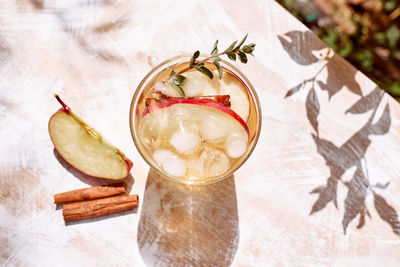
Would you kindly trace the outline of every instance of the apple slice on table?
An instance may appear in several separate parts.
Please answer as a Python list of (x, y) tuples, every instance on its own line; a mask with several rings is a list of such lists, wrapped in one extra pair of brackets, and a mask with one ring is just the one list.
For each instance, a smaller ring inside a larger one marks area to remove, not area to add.
[(88, 125), (80, 118), (56, 95), (56, 98), (63, 108), (53, 114), (49, 121), (48, 128), (51, 139), (58, 153), (71, 165), (82, 172), (88, 175), (100, 178), (109, 179), (124, 179), (128, 174), (133, 164), (121, 151), (112, 145), (106, 140), (93, 128)]

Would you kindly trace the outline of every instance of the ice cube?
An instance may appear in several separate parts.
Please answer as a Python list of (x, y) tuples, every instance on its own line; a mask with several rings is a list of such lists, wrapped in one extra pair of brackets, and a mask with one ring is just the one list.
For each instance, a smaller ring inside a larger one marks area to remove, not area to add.
[(168, 96), (179, 97), (180, 95), (176, 90), (166, 83), (164, 84), (160, 82), (157, 82), (154, 86), (154, 90), (157, 91), (159, 91)]
[(226, 138), (227, 134), (228, 134), (226, 125), (219, 120), (214, 116), (209, 116), (205, 118), (204, 117), (200, 125), (200, 132), (201, 136), (205, 141), (209, 143), (216, 144), (221, 142)]
[(184, 87), (185, 95), (189, 97), (202, 95), (203, 89), (203, 84), (197, 79), (192, 79), (188, 78), (190, 79), (186, 79), (184, 83)]
[(186, 166), (185, 161), (175, 156), (173, 156), (165, 159), (162, 164), (162, 168), (169, 174), (177, 177), (181, 177), (185, 176), (186, 172)]
[(225, 144), (225, 148), (227, 153), (229, 157), (233, 158), (237, 158), (243, 155), (247, 149), (247, 144), (248, 140), (247, 136), (243, 135), (244, 134), (233, 133), (226, 139)]
[(192, 117), (192, 115), (185, 106), (184, 106), (177, 104), (172, 107), (171, 110), (172, 111), (170, 116), (172, 120), (178, 121), (186, 121), (191, 119)]
[(171, 138), (170, 141), (171, 145), (180, 153), (185, 154), (189, 154), (193, 153), (197, 150), (199, 146), (201, 141), (200, 137), (198, 133), (192, 132), (185, 132), (180, 130), (180, 131), (174, 133)]
[(156, 150), (153, 154), (153, 158), (158, 164), (162, 165), (164, 161), (168, 159), (169, 158), (176, 157), (171, 151), (163, 149), (159, 149), (161, 150)]
[(159, 122), (152, 116), (145, 116), (142, 121), (142, 122), (139, 126), (139, 134), (141, 138), (144, 143), (151, 146), (156, 144), (157, 143), (160, 136), (159, 135), (159, 131), (161, 128)]
[(201, 153), (199, 158), (193, 162), (195, 172), (199, 175), (203, 177), (217, 176), (222, 174), (229, 169), (230, 163), (228, 157), (222, 151), (215, 148), (209, 147), (205, 147)]
[(219, 88), (219, 84), (218, 73), (214, 71), (214, 79), (210, 80), (208, 77), (197, 71), (191, 71), (184, 74), (186, 77), (183, 87), (187, 96), (214, 95), (218, 93)]

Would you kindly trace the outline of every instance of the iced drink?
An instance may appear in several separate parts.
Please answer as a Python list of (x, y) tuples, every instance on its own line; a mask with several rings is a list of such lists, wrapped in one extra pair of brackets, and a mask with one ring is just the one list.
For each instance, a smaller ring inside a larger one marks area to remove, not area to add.
[(189, 62), (183, 62), (165, 68), (155, 75), (144, 85), (134, 110), (135, 116), (134, 131), (137, 145), (142, 155), (159, 172), (173, 179), (190, 183), (213, 181), (225, 177), (239, 167), (248, 156), (255, 144), (259, 131), (260, 124), (258, 102), (254, 100), (254, 91), (249, 89), (245, 81), (225, 65), (222, 79), (218, 79), (218, 73), (212, 64), (205, 64), (215, 73), (214, 78), (210, 79), (198, 71), (190, 70), (183, 74), (186, 78), (183, 87), (185, 96), (181, 95), (175, 87), (166, 81), (172, 67), (177, 71), (187, 66)]

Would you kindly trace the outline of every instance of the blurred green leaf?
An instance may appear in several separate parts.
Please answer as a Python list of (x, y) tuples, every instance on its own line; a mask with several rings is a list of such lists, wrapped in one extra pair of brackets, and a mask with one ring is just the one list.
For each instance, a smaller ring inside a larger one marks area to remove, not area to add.
[(388, 12), (393, 11), (396, 7), (396, 1), (384, 1), (384, 5), (383, 6), (384, 10)]
[(305, 19), (306, 22), (308, 23), (312, 22), (316, 20), (320, 17), (320, 14), (318, 13), (314, 13), (307, 15)]
[(395, 59), (400, 60), (400, 50), (394, 50), (393, 52), (392, 50), (392, 55)]
[(385, 45), (386, 43), (386, 36), (385, 32), (377, 32), (373, 34), (375, 41), (380, 45)]
[(345, 58), (349, 56), (353, 51), (353, 46), (352, 42), (348, 39), (346, 38), (342, 38), (343, 42), (341, 47), (338, 52), (340, 56), (345, 57)]
[(392, 50), (396, 48), (396, 45), (398, 41), (400, 38), (400, 30), (396, 25), (392, 25), (386, 30), (385, 35), (386, 33), (386, 38), (388, 41), (389, 46)]
[(373, 62), (374, 58), (373, 53), (366, 49), (358, 49), (358, 50), (353, 53), (352, 53), (351, 57), (358, 62), (361, 66), (363, 70), (370, 71), (373, 69)]
[(398, 81), (394, 82), (389, 86), (387, 90), (391, 95), (396, 96), (400, 96), (400, 82), (396, 82)]
[(339, 35), (335, 29), (328, 29), (326, 35), (322, 37), (322, 40), (330, 47), (331, 47), (336, 53), (338, 49), (337, 42), (339, 38)]

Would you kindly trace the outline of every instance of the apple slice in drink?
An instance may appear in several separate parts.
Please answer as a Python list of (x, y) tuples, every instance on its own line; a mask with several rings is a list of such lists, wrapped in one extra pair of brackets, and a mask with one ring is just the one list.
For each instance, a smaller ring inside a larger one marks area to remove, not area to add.
[(226, 70), (224, 72), (221, 80), (219, 79), (217, 70), (213, 70), (214, 76), (211, 80), (207, 77), (201, 73), (197, 71), (189, 71), (183, 74), (186, 78), (184, 83), (183, 88), (187, 96), (192, 97), (196, 96), (219, 95), (230, 95), (231, 109), (241, 117), (245, 122), (249, 115), (250, 104), (248, 99), (247, 90), (245, 85), (240, 78)]
[(100, 178), (109, 179), (124, 179), (128, 174), (133, 164), (121, 151), (113, 146), (101, 136), (101, 134), (87, 124), (81, 119), (56, 95), (56, 99), (59, 101), (63, 108), (55, 113), (50, 119), (48, 126), (51, 139), (58, 153), (71, 165), (82, 172), (88, 175)]
[(191, 173), (202, 177), (215, 176), (219, 175), (228, 170), (230, 165), (230, 159), (235, 159), (240, 157), (246, 152), (248, 144), (249, 129), (241, 117), (229, 108), (222, 104), (211, 101), (187, 98), (172, 98), (162, 102), (152, 102), (144, 111), (142, 120), (139, 125), (139, 134), (144, 145), (149, 149), (157, 152), (153, 153), (153, 158), (158, 165), (170, 174), (172, 173), (166, 169), (171, 169), (165, 161), (166, 155), (173, 155), (185, 160), (186, 167)]
[[(231, 109), (221, 104), (216, 102), (199, 99), (192, 98), (172, 98), (169, 100), (158, 103), (156, 101), (146, 108), (143, 113), (144, 119), (148, 113), (153, 113), (154, 116), (161, 117), (164, 122), (168, 116), (168, 120), (174, 120), (173, 113), (178, 109), (185, 110), (186, 116), (195, 120), (200, 121), (206, 121), (208, 117), (212, 116), (216, 116), (221, 123), (225, 124), (232, 125), (232, 127), (238, 127), (233, 125), (237, 124), (241, 125), (240, 129), (245, 130), (246, 133), (249, 134), (249, 130), (247, 125), (245, 121), (236, 113)], [(228, 121), (233, 122), (228, 124)], [(159, 113), (155, 115), (154, 113)]]

